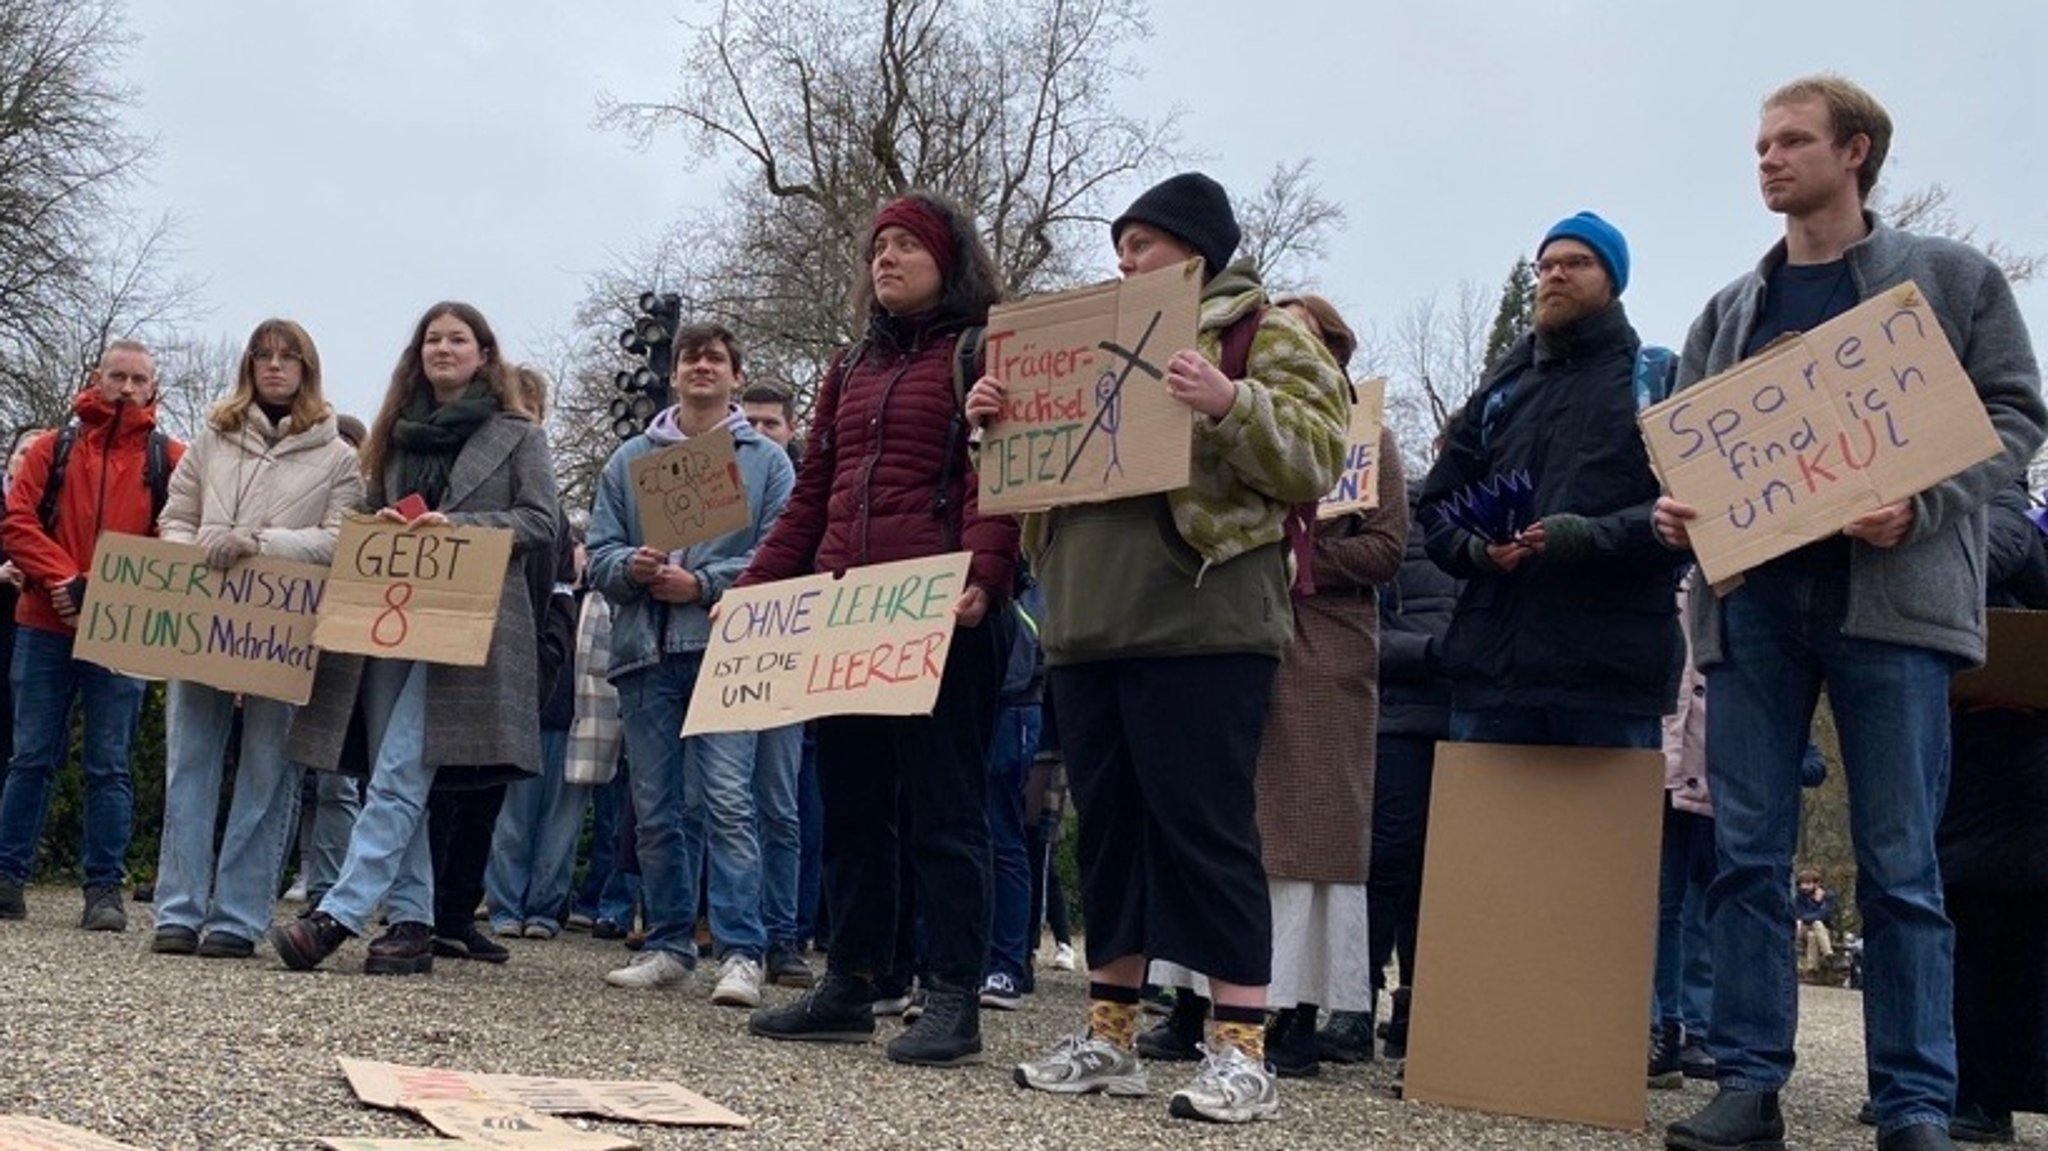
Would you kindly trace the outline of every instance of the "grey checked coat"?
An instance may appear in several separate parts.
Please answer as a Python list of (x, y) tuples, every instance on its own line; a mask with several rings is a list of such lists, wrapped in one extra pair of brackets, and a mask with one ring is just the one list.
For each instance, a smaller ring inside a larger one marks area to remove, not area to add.
[[(462, 768), (463, 782), (485, 783), (515, 775), (536, 775), (539, 768), (535, 628), (523, 567), (529, 550), (554, 547), (557, 499), (550, 454), (543, 429), (521, 416), (503, 412), (482, 425), (463, 446), (452, 468), (448, 489), (439, 509), (456, 525), (510, 528), (514, 534), (513, 551), (505, 576), (487, 662), (483, 667), (427, 665), (425, 761), (433, 769)], [(292, 761), (322, 770), (338, 769), (361, 678), (364, 657), (322, 653), (311, 700), (297, 712), (286, 751)], [(400, 453), (394, 449), (381, 476), (369, 479), (365, 510), (386, 506), (399, 495)], [(437, 777), (437, 787), (457, 780)]]

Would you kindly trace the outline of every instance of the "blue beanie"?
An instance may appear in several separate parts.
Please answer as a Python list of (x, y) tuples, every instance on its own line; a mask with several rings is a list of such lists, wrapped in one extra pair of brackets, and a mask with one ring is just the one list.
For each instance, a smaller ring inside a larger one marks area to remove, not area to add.
[(1626, 240), (1615, 227), (1592, 211), (1582, 211), (1559, 222), (1546, 233), (1536, 255), (1540, 261), (1544, 249), (1558, 239), (1572, 239), (1583, 243), (1591, 249), (1604, 266), (1613, 284), (1614, 296), (1619, 297), (1625, 289), (1629, 278), (1630, 259)]

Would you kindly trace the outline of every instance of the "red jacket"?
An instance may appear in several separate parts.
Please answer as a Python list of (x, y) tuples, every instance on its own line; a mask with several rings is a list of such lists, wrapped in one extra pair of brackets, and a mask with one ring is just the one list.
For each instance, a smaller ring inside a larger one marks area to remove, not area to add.
[[(977, 510), (978, 479), (969, 455), (964, 420), (954, 429), (958, 406), (951, 372), (957, 331), (912, 331), (904, 347), (887, 320), (874, 325), (863, 353), (847, 372), (836, 361), (821, 387), (812, 415), (810, 443), (790, 500), (736, 586), (964, 550), (972, 551), (968, 584), (982, 587), (997, 604), (1010, 595), (1018, 544), (1018, 523), (1010, 516), (982, 517)], [(953, 427), (952, 458), (948, 467), (945, 444)]]
[[(27, 577), (15, 611), (18, 624), (70, 636), (74, 629), (63, 622), (50, 601), (50, 589), (83, 574), (90, 576), (95, 543), (102, 530), (152, 535), (155, 525), (146, 462), (149, 435), (155, 426), (156, 406), (121, 406), (117, 425), (116, 408), (90, 388), (74, 399), (73, 410), (81, 426), (67, 461), (53, 529), (46, 532), (39, 517), (58, 434), (38, 436), (28, 451), (20, 473), (11, 478), (1, 530), (7, 555)], [(173, 440), (169, 455), (173, 468), (182, 456), (184, 445)]]

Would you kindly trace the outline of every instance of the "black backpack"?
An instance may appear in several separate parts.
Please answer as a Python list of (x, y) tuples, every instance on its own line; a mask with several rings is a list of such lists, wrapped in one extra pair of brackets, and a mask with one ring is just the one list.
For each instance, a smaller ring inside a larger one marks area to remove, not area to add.
[[(60, 495), (71, 452), (83, 429), (79, 421), (73, 419), (58, 430), (49, 471), (38, 510), (38, 518), (45, 533), (54, 532)], [(170, 452), (171, 437), (160, 429), (152, 428), (147, 443), (144, 480), (151, 494), (151, 525), (156, 523), (167, 501), (171, 471)]]

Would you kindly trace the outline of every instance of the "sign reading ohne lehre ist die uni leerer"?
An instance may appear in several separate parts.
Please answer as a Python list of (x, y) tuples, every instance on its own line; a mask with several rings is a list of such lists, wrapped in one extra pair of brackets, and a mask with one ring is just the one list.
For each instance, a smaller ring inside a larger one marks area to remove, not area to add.
[(1188, 484), (1193, 410), (1166, 393), (1163, 383), (1166, 362), (1176, 351), (1196, 346), (1202, 262), (1193, 261), (1130, 278), (1019, 301), (990, 310), (985, 349), (986, 371), (1005, 386), (1004, 412), (984, 430), (979, 458), (979, 509), (988, 513), (1030, 511), (1176, 489)]
[(343, 522), (315, 632), (315, 642), (324, 650), (463, 666), (481, 666), (486, 662), (512, 546), (512, 531), (503, 528), (405, 525), (352, 514)]
[(1709, 582), (1717, 585), (1764, 561), (1835, 533), (1866, 512), (1917, 494), (2000, 452), (2001, 444), (1978, 397), (1931, 309), (1911, 282), (1883, 292), (1813, 331), (1781, 341), (1746, 361), (1644, 410), (1639, 418), (1656, 472), (1672, 496), (1700, 511), (1689, 529), (1695, 553)]
[(827, 573), (731, 590), (721, 596), (711, 636), (681, 734), (761, 730), (829, 714), (918, 715), (932, 712), (953, 636), (953, 608), (965, 586), (970, 555), (963, 552), (850, 569), (838, 576)]
[(211, 568), (201, 547), (112, 532), (98, 537), (73, 651), (78, 658), (130, 675), (193, 682), (224, 690), (303, 704), (310, 697), (317, 657), (314, 641), (315, 617), (322, 603), (326, 568), (271, 558), (251, 557), (223, 570)]
[(1318, 519), (1329, 519), (1359, 511), (1371, 510), (1378, 506), (1378, 451), (1383, 418), (1386, 383), (1384, 378), (1375, 377), (1352, 385), (1354, 394), (1347, 432), (1344, 465), (1336, 484), (1319, 500)]

